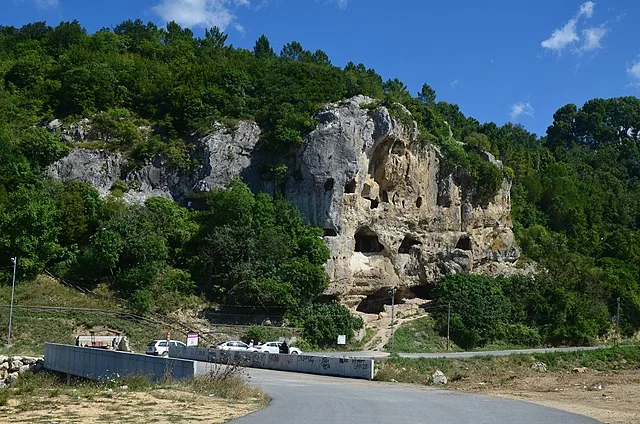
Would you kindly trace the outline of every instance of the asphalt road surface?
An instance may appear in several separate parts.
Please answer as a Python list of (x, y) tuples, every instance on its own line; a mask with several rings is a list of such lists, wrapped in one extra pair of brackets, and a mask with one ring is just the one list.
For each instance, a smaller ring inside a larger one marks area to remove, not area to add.
[[(257, 412), (233, 421), (234, 424), (263, 424), (267, 423), (324, 424), (342, 423), (357, 424), (381, 424), (466, 423), (483, 424), (560, 423), (565, 424), (598, 423), (593, 419), (554, 409), (518, 401), (411, 385), (378, 382), (247, 368), (245, 372), (250, 384), (258, 386), (271, 396), (272, 400), (267, 407)], [(204, 363), (199, 363), (200, 370), (205, 371)]]

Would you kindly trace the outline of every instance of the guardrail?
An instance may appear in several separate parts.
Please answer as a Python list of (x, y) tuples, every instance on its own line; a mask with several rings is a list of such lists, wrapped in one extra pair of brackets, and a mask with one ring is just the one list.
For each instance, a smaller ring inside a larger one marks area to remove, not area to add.
[(85, 347), (79, 347), (68, 345), (45, 343), (44, 368), (94, 380), (103, 380), (111, 378), (137, 374), (150, 375), (153, 380), (159, 380), (166, 377), (177, 379), (189, 378), (195, 376), (196, 364), (193, 360), (158, 357), (147, 355)]
[(322, 356), (302, 355), (273, 354), (243, 351), (222, 351), (215, 349), (191, 347), (169, 347), (169, 356), (173, 358), (191, 359), (197, 361), (236, 365), (249, 367), (303, 373), (354, 378), (372, 380), (374, 376), (374, 361), (369, 359), (335, 358)]

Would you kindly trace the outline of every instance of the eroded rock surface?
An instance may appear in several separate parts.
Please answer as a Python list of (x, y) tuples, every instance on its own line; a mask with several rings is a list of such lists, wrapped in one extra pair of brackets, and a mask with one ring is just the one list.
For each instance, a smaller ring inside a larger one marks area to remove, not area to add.
[[(496, 197), (482, 203), (476, 202), (462, 170), (447, 174), (441, 170), (442, 155), (437, 147), (419, 143), (417, 126), (407, 126), (390, 116), (386, 108), (364, 108), (373, 100), (363, 96), (357, 96), (339, 103), (327, 105), (317, 115), (318, 127), (306, 136), (304, 144), (298, 153), (280, 161), (288, 166), (288, 175), (281, 184), (264, 177), (264, 169), (275, 161), (260, 145), (260, 129), (254, 122), (242, 122), (233, 130), (219, 126), (209, 135), (196, 141), (195, 159), (201, 164), (198, 168), (183, 172), (171, 170), (158, 157), (137, 169), (130, 169), (127, 159), (118, 153), (78, 148), (65, 158), (50, 167), (49, 176), (65, 181), (76, 180), (89, 181), (105, 195), (116, 180), (124, 180), (132, 189), (125, 194), (125, 200), (138, 202), (154, 195), (181, 200), (192, 194), (223, 186), (230, 179), (240, 177), (255, 191), (275, 192), (279, 188), (300, 209), (309, 222), (324, 229), (326, 242), (333, 255), (326, 267), (331, 280), (327, 293), (353, 306), (361, 304), (364, 312), (377, 312), (376, 299), (388, 298), (388, 287), (397, 286), (400, 298), (415, 296), (421, 287), (432, 284), (448, 273), (474, 272), (494, 275), (512, 273), (519, 254), (511, 228), (510, 182), (505, 180)], [(500, 167), (501, 163), (487, 153), (487, 160)]]

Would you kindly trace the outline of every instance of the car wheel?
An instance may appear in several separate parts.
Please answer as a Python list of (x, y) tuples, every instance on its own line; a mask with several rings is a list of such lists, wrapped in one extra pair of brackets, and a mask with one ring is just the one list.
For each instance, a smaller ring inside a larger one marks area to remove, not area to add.
[(291, 354), (296, 355), (300, 354), (296, 351), (292, 351), (294, 352), (291, 352)]
[(264, 354), (269, 354), (270, 352), (265, 350), (261, 352)]
[(164, 351), (166, 352), (163, 352), (161, 356), (168, 356), (168, 351)]

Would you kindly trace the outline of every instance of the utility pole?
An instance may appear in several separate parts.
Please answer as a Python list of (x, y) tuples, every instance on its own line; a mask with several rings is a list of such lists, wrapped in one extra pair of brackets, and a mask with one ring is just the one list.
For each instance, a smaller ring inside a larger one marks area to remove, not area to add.
[(391, 328), (391, 353), (395, 352), (394, 351), (394, 313), (395, 297), (395, 293), (398, 287), (394, 287), (390, 289), (390, 291), (392, 299), (392, 307)]
[(15, 283), (16, 277), (17, 257), (11, 258), (13, 265), (13, 274), (12, 287), (10, 303), (10, 311), (8, 331), (8, 337), (6, 346), (7, 348), (12, 346), (11, 340), (12, 324), (12, 316), (14, 299)]
[(616, 323), (618, 334), (618, 342), (620, 338), (620, 297), (617, 297), (617, 306)]
[(449, 351), (450, 339), (450, 322), (451, 308), (451, 304), (452, 303), (448, 302), (448, 306), (447, 325), (447, 351)]

